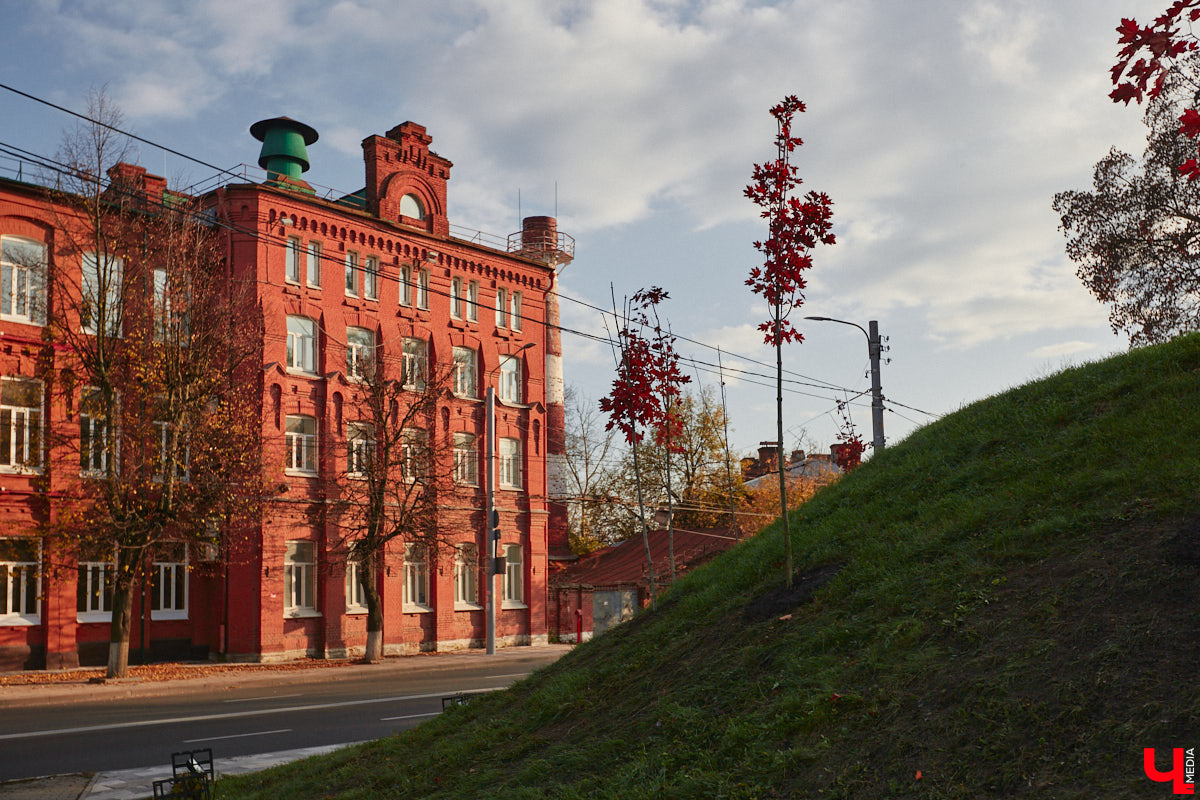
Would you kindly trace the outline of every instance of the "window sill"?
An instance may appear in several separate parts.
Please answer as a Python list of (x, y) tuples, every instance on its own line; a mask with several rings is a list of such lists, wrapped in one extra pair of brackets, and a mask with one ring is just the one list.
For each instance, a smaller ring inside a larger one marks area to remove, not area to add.
[(408, 614), (419, 614), (432, 613), (433, 609), (427, 606), (421, 605), (405, 604), (403, 608), (403, 613)]
[(43, 474), (43, 470), (39, 468), (11, 467), (13, 466), (4, 465), (0, 467), (0, 473), (5, 474), (19, 475), (36, 476)]
[(517, 601), (503, 600), (501, 606), (501, 610), (521, 610), (528, 609), (528, 605)]
[(474, 402), (480, 402), (480, 398), (478, 396), (474, 396), (452, 392), (452, 396), (456, 399)]
[(470, 603), (456, 602), (454, 605), (454, 611), (459, 612), (464, 612), (479, 611), (483, 610), (483, 606), (478, 604)]
[(320, 474), (316, 471), (312, 471), (288, 469), (285, 468), (285, 475), (292, 477), (313, 478), (317, 478)]
[(283, 614), (284, 618), (317, 618), (322, 616), (322, 613), (312, 608), (296, 608), (292, 609), (285, 609)]
[(524, 491), (523, 487), (519, 486), (511, 485), (506, 485), (502, 484), (497, 488), (502, 491), (507, 491), (520, 492)]
[(369, 610), (363, 606), (355, 606), (351, 607), (347, 607), (344, 614), (348, 616), (360, 616), (368, 614)]
[(322, 377), (318, 373), (301, 368), (293, 367), (286, 367), (285, 370), (287, 374), (297, 377), (312, 378), (318, 378)]
[(322, 288), (320, 284), (307, 283), (306, 288), (313, 290), (318, 290), (318, 291)]
[(27, 627), (40, 625), (40, 618), (35, 616), (11, 615), (13, 616), (0, 616), (0, 627)]
[(77, 622), (82, 624), (95, 623), (103, 623), (112, 621), (112, 613), (109, 611), (101, 612), (94, 611), (90, 612), (77, 612)]
[(151, 621), (176, 621), (188, 619), (188, 612), (185, 610), (181, 611), (170, 610), (166, 611), (151, 611)]

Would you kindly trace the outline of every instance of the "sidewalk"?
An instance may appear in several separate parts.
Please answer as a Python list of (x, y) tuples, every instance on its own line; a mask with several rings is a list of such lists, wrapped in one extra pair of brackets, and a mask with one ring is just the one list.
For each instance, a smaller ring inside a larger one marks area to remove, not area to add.
[[(97, 773), (93, 775), (81, 774), (53, 776), (0, 783), (0, 797), (4, 800), (142, 800), (153, 796), (153, 781), (171, 777), (170, 765)], [(228, 758), (214, 760), (214, 768), (218, 777), (256, 772), (281, 764), (334, 751), (350, 744), (342, 744)]]

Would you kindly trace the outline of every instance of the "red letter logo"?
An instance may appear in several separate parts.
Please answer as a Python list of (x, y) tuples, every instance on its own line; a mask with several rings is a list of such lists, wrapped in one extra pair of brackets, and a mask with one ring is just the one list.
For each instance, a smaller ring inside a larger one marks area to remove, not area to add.
[(1151, 748), (1144, 748), (1144, 770), (1147, 777), (1156, 782), (1173, 782), (1173, 793), (1179, 795), (1189, 795), (1194, 794), (1194, 785), (1190, 782), (1185, 783), (1185, 754), (1183, 749), (1179, 748), (1172, 749), (1172, 769), (1168, 772), (1162, 772), (1157, 769), (1155, 763), (1155, 750)]

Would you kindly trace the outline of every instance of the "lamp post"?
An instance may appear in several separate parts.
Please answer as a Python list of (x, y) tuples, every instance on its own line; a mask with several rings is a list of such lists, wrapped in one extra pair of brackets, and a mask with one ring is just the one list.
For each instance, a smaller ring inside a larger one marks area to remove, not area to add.
[(806, 320), (834, 322), (853, 326), (863, 332), (868, 342), (871, 370), (872, 396), (872, 417), (873, 449), (878, 452), (885, 448), (883, 412), (883, 403), (880, 372), (880, 357), (882, 349), (882, 343), (876, 319), (869, 321), (869, 332), (858, 324), (844, 320), (821, 316), (806, 316)]
[(506, 363), (525, 350), (534, 347), (534, 342), (528, 342), (514, 352), (501, 357), (497, 365), (486, 374), (485, 407), (485, 484), (486, 506), (485, 543), (487, 553), (485, 574), (487, 582), (486, 601), (487, 608), (486, 621), (486, 653), (492, 656), (495, 652), (496, 608), (495, 578), (498, 565), (497, 553), (500, 537), (498, 514), (495, 504), (496, 478), (496, 454), (497, 436), (495, 416), (495, 392), (491, 382), (492, 375)]

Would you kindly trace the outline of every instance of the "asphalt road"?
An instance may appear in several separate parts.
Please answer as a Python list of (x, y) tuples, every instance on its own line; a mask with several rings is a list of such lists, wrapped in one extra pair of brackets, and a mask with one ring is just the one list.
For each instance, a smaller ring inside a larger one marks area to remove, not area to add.
[(444, 696), (502, 689), (562, 655), (569, 647), (503, 648), (491, 657), (479, 653), (430, 655), (388, 660), (384, 664), (284, 672), (258, 672), (153, 684), (77, 685), (66, 687), (6, 687), (0, 695), (0, 781), (66, 773), (128, 769), (170, 763), (171, 752), (211, 747), (216, 758), (375, 739), (413, 726), (440, 713)]

